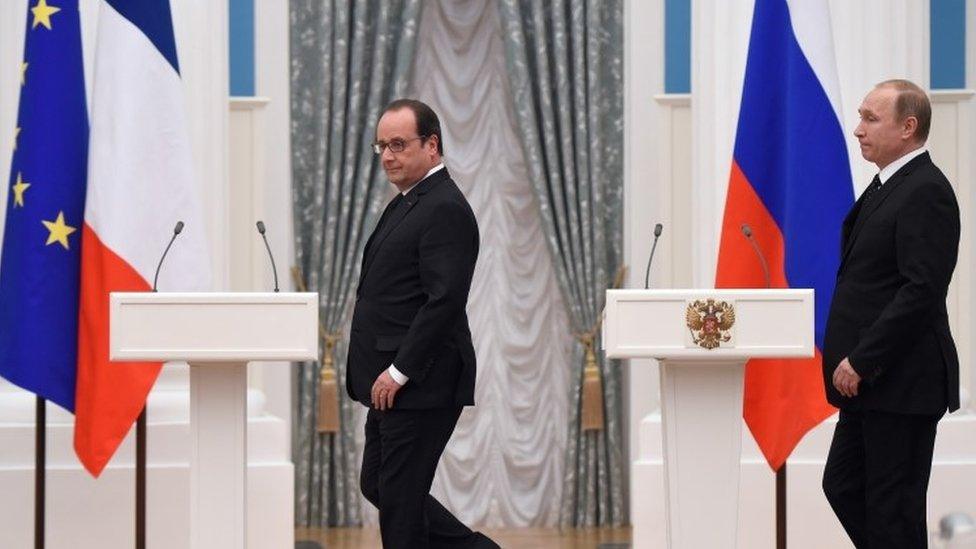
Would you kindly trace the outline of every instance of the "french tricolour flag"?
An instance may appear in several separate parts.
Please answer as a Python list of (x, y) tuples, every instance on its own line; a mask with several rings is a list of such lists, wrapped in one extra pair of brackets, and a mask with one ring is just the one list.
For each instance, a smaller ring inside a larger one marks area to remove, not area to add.
[(169, 0), (104, 0), (99, 8), (91, 107), (88, 179), (82, 239), (76, 403), (75, 449), (84, 466), (96, 477), (101, 472), (139, 414), (162, 364), (109, 363), (109, 293), (113, 291), (150, 291), (156, 264), (178, 220), (185, 221), (186, 228), (172, 248), (158, 280), (160, 291), (208, 289), (211, 281), (201, 205), (193, 173), (175, 39)]
[(843, 218), (853, 202), (853, 185), (841, 122), (839, 89), (827, 0), (756, 0), (719, 252), (716, 286), (722, 288), (763, 287), (763, 272), (740, 228), (748, 222), (770, 265), (771, 285), (780, 288), (815, 288), (815, 358), (804, 360), (751, 360), (745, 368), (744, 418), (771, 467), (778, 471), (804, 434), (835, 411), (826, 402), (821, 371), (821, 354), (826, 320), (839, 261), (840, 231)]

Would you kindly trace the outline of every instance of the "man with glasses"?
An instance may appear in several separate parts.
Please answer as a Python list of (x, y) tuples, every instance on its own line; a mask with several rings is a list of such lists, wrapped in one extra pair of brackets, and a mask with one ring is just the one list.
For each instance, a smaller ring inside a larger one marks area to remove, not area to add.
[(379, 509), (382, 542), (385, 548), (468, 547), (498, 547), (489, 538), (466, 527), (429, 494), (436, 467), (464, 406), (474, 404), (475, 355), (465, 310), (479, 247), (479, 233), (474, 213), (442, 163), (443, 145), (438, 117), (429, 106), (417, 100), (401, 99), (389, 104), (379, 122), (373, 147), (390, 182), (400, 191), (385, 209), (364, 250), (351, 333), (346, 380), (348, 395), (369, 408), (365, 429), (365, 444), (360, 482), (363, 495)]

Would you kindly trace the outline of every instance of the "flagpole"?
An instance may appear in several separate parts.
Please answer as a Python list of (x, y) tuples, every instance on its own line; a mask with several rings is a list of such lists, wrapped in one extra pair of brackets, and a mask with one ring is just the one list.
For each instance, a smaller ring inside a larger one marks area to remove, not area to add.
[(46, 400), (37, 394), (36, 399), (35, 428), (35, 495), (34, 518), (35, 527), (34, 538), (34, 549), (43, 549), (45, 544), (45, 496), (46, 474)]
[[(787, 495), (786, 488), (786, 462), (785, 460), (776, 472), (775, 493), (776, 549), (786, 549), (786, 522), (787, 518), (786, 511), (786, 499)], [(764, 255), (753, 235), (752, 228), (744, 222), (739, 228), (750, 244), (762, 267), (766, 289), (772, 289), (769, 269)]]
[(146, 407), (144, 406), (137, 419), (136, 426), (136, 469), (135, 473), (136, 485), (136, 549), (146, 549)]
[(787, 485), (787, 465), (785, 461), (776, 472), (776, 545), (777, 549), (786, 549), (787, 515), (786, 507)]

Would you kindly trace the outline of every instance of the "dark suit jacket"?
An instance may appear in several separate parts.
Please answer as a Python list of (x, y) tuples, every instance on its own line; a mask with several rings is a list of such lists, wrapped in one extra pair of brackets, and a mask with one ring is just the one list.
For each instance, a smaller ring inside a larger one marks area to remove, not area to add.
[(445, 168), (418, 183), (396, 207), (387, 207), (365, 247), (350, 337), (346, 382), (348, 395), (370, 407), (370, 390), (376, 378), (392, 364), (410, 380), (396, 395), (394, 409), (447, 408), (473, 404), (476, 362), (465, 308), (479, 248), (479, 235), (476, 219), (469, 205)]
[[(856, 203), (843, 224), (841, 260), (826, 329), (823, 356), (823, 371), (829, 403), (839, 408), (917, 414), (939, 414), (959, 408), (959, 370), (957, 353), (949, 328), (945, 299), (957, 256), (960, 233), (959, 211), (953, 190), (943, 173), (933, 164), (928, 153), (922, 153), (896, 172), (860, 212), (864, 196)], [(845, 398), (833, 387), (832, 375), (841, 360), (847, 357), (862, 379), (857, 397)]]

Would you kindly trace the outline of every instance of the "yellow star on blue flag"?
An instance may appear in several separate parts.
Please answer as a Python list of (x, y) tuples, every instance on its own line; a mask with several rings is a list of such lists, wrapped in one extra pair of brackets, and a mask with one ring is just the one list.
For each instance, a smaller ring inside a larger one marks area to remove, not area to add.
[(76, 227), (69, 226), (65, 221), (63, 212), (59, 212), (55, 221), (42, 220), (42, 224), (48, 229), (49, 233), (47, 238), (46, 245), (52, 244), (56, 242), (60, 244), (65, 250), (70, 249), (68, 241), (68, 236), (78, 230)]
[(51, 16), (62, 10), (60, 8), (53, 6), (49, 6), (45, 0), (38, 0), (37, 4), (30, 9), (34, 17), (32, 27), (32, 29), (40, 25), (52, 31)]
[(22, 180), (22, 174), (18, 173), (16, 183), (12, 186), (14, 207), (15, 208), (24, 206), (24, 192), (32, 185)]

